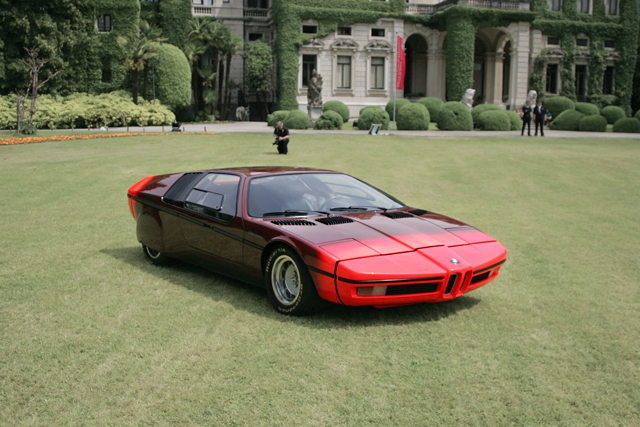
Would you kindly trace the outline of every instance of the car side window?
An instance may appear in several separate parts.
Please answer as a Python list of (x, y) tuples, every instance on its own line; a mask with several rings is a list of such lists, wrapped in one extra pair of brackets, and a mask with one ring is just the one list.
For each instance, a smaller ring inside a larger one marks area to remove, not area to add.
[(185, 201), (185, 207), (189, 209), (225, 222), (233, 219), (236, 215), (238, 191), (240, 180), (238, 176), (226, 174), (211, 173), (206, 175), (196, 184), (187, 197)]

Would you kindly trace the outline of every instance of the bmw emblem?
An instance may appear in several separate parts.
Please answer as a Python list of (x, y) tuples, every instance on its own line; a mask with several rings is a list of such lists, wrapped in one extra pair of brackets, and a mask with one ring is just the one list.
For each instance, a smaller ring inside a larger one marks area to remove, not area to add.
[(451, 258), (450, 261), (452, 263), (458, 265), (459, 263), (459, 261), (457, 259), (453, 258)]

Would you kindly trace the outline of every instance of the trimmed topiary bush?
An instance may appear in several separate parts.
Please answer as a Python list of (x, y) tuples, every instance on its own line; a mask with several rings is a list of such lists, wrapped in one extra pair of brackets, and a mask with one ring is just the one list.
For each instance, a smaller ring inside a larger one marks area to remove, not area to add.
[(604, 107), (601, 111), (601, 115), (607, 119), (608, 124), (615, 124), (619, 120), (626, 117), (626, 115), (623, 109), (617, 106), (609, 105), (611, 106)]
[(338, 130), (342, 129), (343, 121), (342, 116), (338, 112), (331, 110), (326, 110), (316, 121), (315, 128), (319, 130)]
[(522, 120), (519, 115), (519, 114), (514, 111), (508, 110), (505, 111), (510, 120), (510, 124), (511, 124), (510, 130), (521, 130), (522, 126)]
[(422, 103), (411, 103), (405, 105), (396, 112), (397, 124), (397, 128), (400, 130), (429, 130), (430, 118), (428, 109)]
[(293, 110), (287, 116), (283, 123), (287, 128), (292, 129), (308, 129), (311, 125), (309, 116), (301, 110)]
[(614, 123), (613, 128), (613, 132), (630, 133), (640, 133), (640, 121), (634, 118), (621, 118)]
[(367, 107), (362, 110), (362, 112), (358, 120), (358, 130), (369, 130), (372, 124), (382, 124), (382, 130), (388, 130), (389, 128), (390, 117), (386, 111), (380, 108), (374, 107)]
[(635, 118), (639, 120), (640, 120), (640, 110), (639, 110), (635, 113), (634, 118)]
[(607, 126), (607, 120), (603, 116), (599, 115), (587, 115), (580, 120), (579, 127), (579, 131), (592, 132), (606, 132)]
[(433, 97), (426, 97), (421, 99), (417, 102), (424, 105), (428, 109), (430, 116), (430, 120), (437, 123), (441, 114), (444, 103), (441, 99)]
[(471, 112), (473, 122), (475, 128), (481, 128), (479, 124), (479, 116), (483, 113), (487, 111), (494, 110), (502, 110), (502, 108), (496, 105), (492, 104), (480, 104), (473, 108)]
[(362, 108), (361, 108), (359, 112), (359, 117), (364, 111), (365, 110), (370, 108), (377, 109), (384, 109), (380, 106), (366, 106)]
[(567, 110), (571, 110), (575, 109), (575, 105), (573, 101), (567, 97), (561, 96), (555, 96), (553, 97), (547, 97), (545, 100), (543, 105), (545, 106), (547, 110), (551, 112), (554, 121), (556, 117), (557, 117), (563, 112)]
[(550, 125), (550, 130), (559, 130), (578, 131), (579, 129), (580, 122), (584, 116), (581, 112), (571, 109), (563, 112), (558, 116), (554, 118)]
[[(407, 99), (403, 98), (400, 98), (396, 99), (396, 120), (397, 118), (397, 113), (403, 106), (411, 103), (412, 102)], [(394, 100), (392, 98), (387, 104), (385, 108), (386, 111), (391, 119), (393, 119), (394, 104)]]
[(511, 121), (509, 117), (504, 110), (500, 109), (498, 110), (489, 110), (481, 113), (476, 124), (480, 124), (479, 128), (483, 130), (490, 131), (507, 131), (511, 130)]
[(157, 47), (158, 54), (162, 57), (163, 63), (155, 63), (156, 96), (162, 103), (175, 109), (189, 105), (191, 101), (191, 69), (188, 61), (183, 52), (178, 48), (170, 44), (162, 44)]
[(267, 116), (267, 122), (268, 126), (274, 127), (276, 126), (278, 121), (282, 121), (284, 122), (288, 115), (289, 115), (290, 111), (284, 110), (277, 110), (279, 111), (275, 111)]
[(473, 123), (471, 114), (468, 109), (467, 106), (458, 101), (452, 101), (444, 104), (438, 123), (438, 128), (441, 130), (458, 130), (471, 131), (473, 128)]
[(586, 116), (596, 115), (600, 115), (600, 111), (598, 107), (595, 105), (590, 103), (582, 102), (576, 102), (575, 105), (575, 109), (580, 112)]
[(343, 102), (335, 100), (336, 101), (330, 101), (323, 104), (323, 113), (330, 110), (336, 112), (341, 115), (343, 122), (348, 122), (350, 117), (350, 113), (349, 109)]

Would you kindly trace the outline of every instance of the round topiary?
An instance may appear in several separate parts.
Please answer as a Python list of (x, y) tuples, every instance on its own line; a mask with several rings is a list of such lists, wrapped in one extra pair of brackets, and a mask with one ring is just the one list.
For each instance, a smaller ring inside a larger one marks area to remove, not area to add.
[(342, 116), (338, 112), (331, 110), (326, 110), (316, 121), (315, 128), (319, 130), (338, 130), (342, 129), (343, 121)]
[(635, 118), (639, 120), (640, 120), (640, 110), (639, 110), (635, 113), (634, 118)]
[(274, 127), (276, 126), (278, 121), (282, 121), (284, 122), (288, 115), (289, 115), (290, 111), (284, 110), (277, 110), (267, 116), (267, 122), (268, 126)]
[(397, 121), (397, 129), (402, 130), (429, 130), (430, 118), (428, 109), (422, 103), (410, 103), (405, 105), (397, 111), (396, 115)]
[(511, 130), (511, 119), (504, 110), (501, 109), (497, 110), (489, 110), (481, 113), (476, 124), (480, 124), (479, 128), (483, 130), (490, 131), (507, 131)]
[(441, 114), (444, 103), (441, 99), (433, 97), (426, 97), (419, 100), (418, 103), (425, 105), (429, 112), (430, 116), (430, 120), (437, 123)]
[(309, 116), (301, 110), (292, 110), (286, 118), (283, 123), (287, 128), (292, 129), (308, 129), (311, 125)]
[(578, 131), (581, 119), (586, 116), (580, 112), (572, 109), (573, 110), (567, 110), (563, 112), (558, 116), (554, 118), (550, 125), (550, 130), (557, 130)]
[(361, 114), (358, 120), (358, 130), (369, 130), (372, 124), (382, 124), (382, 130), (389, 130), (389, 125), (390, 119), (388, 113), (380, 108), (374, 108), (368, 107), (363, 109)]
[(473, 123), (471, 114), (465, 104), (457, 101), (452, 101), (444, 104), (439, 120), (437, 123), (439, 130), (458, 130), (471, 131), (473, 128)]
[(596, 115), (600, 115), (600, 111), (598, 107), (595, 105), (590, 103), (582, 102), (576, 102), (575, 105), (575, 109), (580, 112), (586, 116)]
[(480, 104), (473, 108), (471, 112), (473, 122), (475, 128), (482, 128), (479, 124), (479, 118), (481, 114), (487, 111), (494, 110), (502, 110), (502, 108), (496, 105), (492, 104)]
[(341, 115), (343, 122), (348, 122), (350, 117), (350, 111), (348, 107), (344, 103), (340, 101), (334, 100), (335, 101), (330, 101), (323, 104), (323, 113), (330, 110), (336, 112)]
[(547, 97), (543, 104), (549, 112), (551, 112), (553, 119), (557, 118), (563, 111), (575, 109), (575, 105), (573, 101), (566, 97), (562, 96), (555, 96), (553, 97)]
[(587, 115), (580, 120), (579, 127), (579, 131), (592, 132), (606, 132), (607, 126), (607, 122), (606, 118), (598, 114), (599, 115)]
[(634, 118), (621, 118), (614, 123), (613, 128), (613, 132), (630, 133), (640, 133), (640, 121)]
[(607, 119), (608, 124), (615, 124), (619, 120), (626, 117), (626, 115), (623, 109), (617, 106), (609, 105), (611, 106), (604, 107), (601, 111), (601, 115)]
[(371, 106), (366, 106), (360, 109), (359, 113), (359, 117), (364, 111), (364, 110), (372, 108), (375, 109), (383, 109), (383, 107), (379, 106), (375, 106), (369, 105)]
[(510, 110), (506, 110), (505, 112), (508, 116), (510, 120), (510, 130), (521, 130), (522, 124), (522, 120), (519, 115), (519, 114), (514, 111)]
[(188, 61), (183, 52), (178, 48), (170, 44), (161, 44), (157, 47), (157, 51), (164, 61), (155, 63), (156, 96), (162, 104), (169, 105), (173, 110), (189, 105), (191, 101), (191, 69)]
[[(401, 107), (402, 108), (405, 104), (406, 105), (412, 102), (407, 99), (403, 98), (399, 98), (395, 100), (396, 105), (395, 103), (396, 118), (397, 120), (397, 113)], [(392, 98), (387, 104), (385, 108), (386, 111), (391, 119), (393, 119), (394, 105), (394, 101)]]

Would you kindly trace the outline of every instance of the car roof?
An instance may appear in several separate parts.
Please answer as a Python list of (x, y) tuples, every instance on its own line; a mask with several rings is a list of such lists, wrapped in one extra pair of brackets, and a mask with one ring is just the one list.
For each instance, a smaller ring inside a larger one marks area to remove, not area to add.
[(281, 174), (295, 172), (300, 172), (305, 173), (312, 172), (316, 172), (339, 173), (339, 172), (323, 169), (303, 167), (279, 166), (254, 166), (252, 167), (241, 167), (225, 168), (206, 170), (209, 172), (213, 171), (224, 172), (231, 172), (241, 174), (247, 176), (253, 176), (277, 174)]

